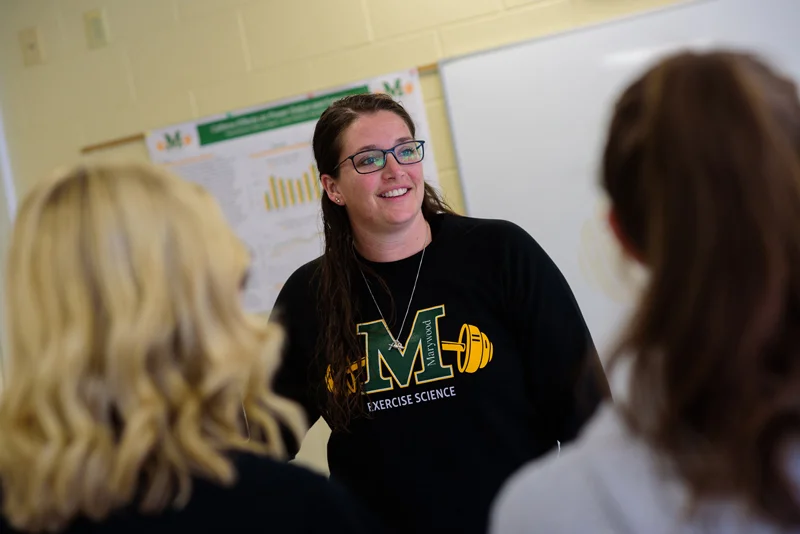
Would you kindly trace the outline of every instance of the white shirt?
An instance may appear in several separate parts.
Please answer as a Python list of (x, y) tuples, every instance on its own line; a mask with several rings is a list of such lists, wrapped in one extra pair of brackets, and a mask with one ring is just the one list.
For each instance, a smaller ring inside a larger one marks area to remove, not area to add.
[(497, 498), (492, 511), (489, 530), (491, 534), (543, 533), (548, 534), (745, 534), (775, 534), (788, 532), (749, 516), (741, 505), (725, 502), (705, 505), (701, 514), (689, 517), (685, 509), (689, 503), (687, 487), (646, 443), (631, 433), (618, 411), (611, 403), (600, 408), (578, 439), (568, 446), (526, 466), (509, 479)]

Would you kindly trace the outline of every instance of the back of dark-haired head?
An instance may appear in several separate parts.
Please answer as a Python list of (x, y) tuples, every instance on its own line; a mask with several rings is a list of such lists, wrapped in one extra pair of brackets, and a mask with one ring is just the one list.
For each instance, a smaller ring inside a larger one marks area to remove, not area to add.
[(609, 195), (622, 234), (648, 268), (651, 278), (617, 353), (633, 356), (629, 420), (635, 429), (672, 460), (696, 497), (695, 502), (720, 496), (738, 498), (774, 522), (800, 526), (800, 506), (785, 469), (787, 446), (800, 434), (800, 105), (795, 84), (754, 56), (734, 52), (686, 53), (665, 59), (629, 86), (617, 103), (604, 154), (602, 184)]

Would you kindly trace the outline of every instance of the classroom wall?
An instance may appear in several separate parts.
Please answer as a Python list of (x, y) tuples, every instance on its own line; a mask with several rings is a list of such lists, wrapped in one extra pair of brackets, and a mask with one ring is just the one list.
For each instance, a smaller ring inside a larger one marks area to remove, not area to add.
[[(670, 0), (125, 0), (0, 0), (0, 106), (4, 111), (15, 178), (20, 193), (55, 166), (76, 160), (81, 147), (185, 120), (315, 90), (550, 33), (674, 1)], [(438, 74), (422, 77), (443, 190), (458, 210), (463, 207)], [(103, 7), (111, 38), (109, 47), (89, 50), (83, 25), (83, 12)], [(45, 64), (24, 67), (17, 32), (32, 26), (39, 27)], [(146, 151), (133, 150), (138, 157), (146, 157)]]
[[(76, 160), (81, 147), (153, 128), (412, 67), (434, 63), (438, 60), (565, 30), (677, 1), (667, 0), (0, 0), (0, 107), (4, 111), (15, 180), (19, 194), (55, 166)], [(444, 193), (458, 211), (464, 210), (438, 73), (423, 75), (423, 89)], [(110, 46), (93, 50), (87, 49), (82, 13), (94, 8), (104, 8), (111, 38)], [(23, 67), (17, 32), (31, 26), (39, 27), (45, 60), (43, 65)], [(305, 444), (301, 460), (325, 471), (326, 428), (319, 424)], [(139, 142), (92, 155), (148, 158), (143, 144)]]

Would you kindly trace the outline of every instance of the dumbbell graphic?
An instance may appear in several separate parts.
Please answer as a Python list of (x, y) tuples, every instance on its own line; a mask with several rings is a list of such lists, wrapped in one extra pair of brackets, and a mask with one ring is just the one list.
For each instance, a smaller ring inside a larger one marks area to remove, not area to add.
[(461, 329), (458, 342), (444, 341), (440, 342), (442, 351), (452, 351), (457, 353), (457, 364), (459, 372), (464, 373), (473, 373), (483, 368), (492, 360), (493, 352), (493, 345), (489, 340), (487, 336), (476, 327), (468, 324), (464, 324)]

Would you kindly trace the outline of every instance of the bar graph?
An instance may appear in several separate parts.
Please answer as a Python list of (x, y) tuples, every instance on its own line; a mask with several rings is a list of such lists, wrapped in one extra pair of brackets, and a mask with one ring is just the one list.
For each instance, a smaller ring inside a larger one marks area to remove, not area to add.
[(302, 178), (288, 178), (269, 175), (268, 190), (264, 192), (264, 202), (267, 212), (290, 208), (294, 206), (320, 201), (321, 192), (317, 169), (312, 164), (308, 170), (302, 174)]

